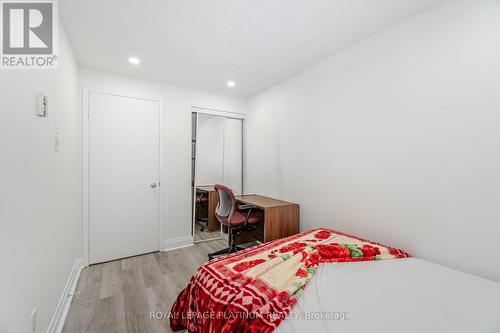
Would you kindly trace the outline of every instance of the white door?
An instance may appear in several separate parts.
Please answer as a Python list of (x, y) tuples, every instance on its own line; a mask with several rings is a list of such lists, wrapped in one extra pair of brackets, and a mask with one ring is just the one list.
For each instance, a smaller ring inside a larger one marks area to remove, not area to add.
[(159, 103), (155, 101), (98, 93), (89, 93), (89, 259), (91, 264), (155, 251), (159, 250), (159, 240), (160, 204), (159, 200), (160, 130)]

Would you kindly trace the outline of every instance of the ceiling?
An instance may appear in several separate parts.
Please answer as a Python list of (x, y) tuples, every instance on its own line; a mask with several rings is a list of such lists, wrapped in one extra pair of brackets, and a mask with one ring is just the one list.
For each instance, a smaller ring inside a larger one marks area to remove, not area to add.
[[(351, 45), (417, 13), (435, 4), (441, 0), (171, 0), (62, 0), (59, 4), (64, 27), (69, 37), (79, 63), (83, 67), (102, 70), (230, 96), (244, 98), (273, 85), (286, 78)], [(139, 57), (141, 65), (132, 65), (127, 61), (130, 56)], [(236, 86), (232, 88), (225, 86), (228, 80), (236, 81)]]

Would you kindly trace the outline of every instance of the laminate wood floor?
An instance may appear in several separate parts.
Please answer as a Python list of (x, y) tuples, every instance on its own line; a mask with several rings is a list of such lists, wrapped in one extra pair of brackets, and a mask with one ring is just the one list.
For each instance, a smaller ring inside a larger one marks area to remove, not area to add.
[(226, 233), (221, 232), (220, 230), (211, 232), (206, 229), (203, 230), (205, 231), (201, 231), (201, 226), (200, 226), (196, 224), (193, 237), (194, 241), (207, 240), (211, 239), (220, 238), (225, 239), (226, 243), (227, 242), (228, 234)]
[(207, 254), (227, 247), (227, 240), (217, 240), (212, 242), (199, 243), (190, 247), (164, 252), (158, 252), (90, 266), (82, 270), (63, 330), (64, 333), (85, 332), (119, 333), (124, 332), (130, 333), (171, 332), (168, 319), (150, 319), (150, 312), (168, 312), (178, 294), (186, 285), (198, 266), (207, 261)]

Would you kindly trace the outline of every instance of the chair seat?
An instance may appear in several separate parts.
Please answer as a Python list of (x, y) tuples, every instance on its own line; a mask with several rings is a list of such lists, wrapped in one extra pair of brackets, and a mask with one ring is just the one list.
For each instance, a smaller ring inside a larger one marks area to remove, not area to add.
[[(247, 212), (245, 211), (234, 211), (233, 215), (230, 222), (232, 226), (238, 226), (243, 224), (246, 220), (247, 216)], [(251, 212), (248, 222), (248, 224), (256, 224), (260, 222), (260, 218), (255, 214)], [(229, 224), (228, 218), (226, 217), (217, 216), (218, 220), (223, 223)]]

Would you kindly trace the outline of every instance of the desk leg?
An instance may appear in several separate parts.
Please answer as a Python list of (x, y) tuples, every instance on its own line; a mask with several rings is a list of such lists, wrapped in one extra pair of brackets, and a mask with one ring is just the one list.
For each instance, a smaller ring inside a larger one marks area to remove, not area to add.
[(211, 191), (209, 192), (208, 203), (208, 231), (211, 232), (220, 230), (220, 223), (217, 219), (215, 215), (215, 210), (218, 203), (218, 197), (216, 192), (215, 191)]
[(300, 214), (298, 205), (287, 205), (289, 206), (270, 207), (265, 209), (264, 216), (264, 242), (267, 242), (289, 236), (299, 233), (299, 224)]

